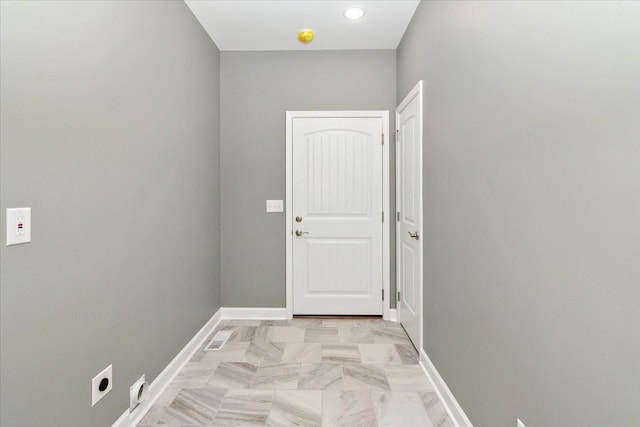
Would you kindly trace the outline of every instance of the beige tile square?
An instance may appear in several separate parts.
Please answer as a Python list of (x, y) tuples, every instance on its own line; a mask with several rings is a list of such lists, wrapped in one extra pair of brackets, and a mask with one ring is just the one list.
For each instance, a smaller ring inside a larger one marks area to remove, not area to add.
[(322, 392), (310, 390), (277, 390), (274, 395), (271, 410), (267, 422), (267, 426), (293, 426), (320, 427), (322, 424)]
[(263, 365), (258, 368), (251, 388), (258, 389), (267, 389), (271, 390), (280, 389), (297, 389), (298, 385), (300, 370), (300, 364), (274, 364), (272, 365)]
[(265, 426), (271, 407), (274, 393), (273, 390), (228, 390), (221, 404), (212, 423), (213, 425), (222, 426)]
[(292, 327), (286, 326), (272, 326), (271, 329), (271, 335), (269, 341), (275, 342), (290, 343), (300, 343), (304, 342), (305, 338), (305, 328)]
[(306, 328), (306, 332), (304, 340), (305, 342), (318, 343), (339, 343), (338, 328), (332, 328), (330, 327), (326, 328), (322, 328), (310, 327)]
[(322, 344), (322, 362), (345, 363), (359, 363), (361, 360), (359, 350), (357, 345), (347, 344)]
[(371, 391), (367, 390), (361, 391), (327, 391), (323, 392), (323, 408), (322, 423), (323, 427), (368, 427), (377, 426), (376, 414), (371, 399)]
[(349, 364), (345, 364), (343, 367), (344, 390), (378, 390), (389, 391), (390, 387), (385, 374), (385, 371), (381, 365)]
[(390, 365), (383, 367), (391, 389), (393, 391), (404, 391), (423, 392), (434, 391), (432, 386), (421, 367), (418, 365)]
[(210, 386), (222, 389), (242, 389), (249, 388), (253, 382), (257, 371), (257, 366), (250, 363), (238, 362), (221, 362), (208, 383)]
[(298, 386), (299, 389), (317, 390), (342, 390), (343, 386), (343, 370), (342, 365), (330, 363), (320, 363), (316, 364), (301, 364), (300, 376)]
[(169, 385), (168, 388), (192, 388), (205, 387), (208, 382), (215, 372), (219, 362), (190, 362), (185, 365), (174, 379)]
[(339, 327), (339, 339), (340, 343), (351, 344), (370, 343), (374, 342), (373, 334), (370, 328), (362, 327)]
[(358, 346), (361, 357), (361, 362), (364, 364), (398, 364), (403, 363), (393, 344), (359, 344)]
[(321, 344), (315, 343), (285, 343), (281, 361), (283, 363), (321, 363)]
[(388, 427), (433, 426), (423, 405), (420, 396), (414, 392), (372, 392), (372, 402), (376, 413), (377, 425), (380, 427)]

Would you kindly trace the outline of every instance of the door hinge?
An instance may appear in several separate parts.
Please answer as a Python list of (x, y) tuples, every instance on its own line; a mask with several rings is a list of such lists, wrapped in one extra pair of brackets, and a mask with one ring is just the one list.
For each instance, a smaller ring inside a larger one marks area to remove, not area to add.
[(384, 289), (381, 290), (382, 301), (384, 301)]
[(384, 145), (384, 132), (381, 136), (381, 144)]
[(399, 129), (396, 129), (395, 132), (396, 142), (399, 142), (400, 140)]
[(400, 222), (400, 213), (401, 212), (397, 211), (397, 222)]
[(382, 211), (382, 221), (384, 224), (384, 211)]
[(400, 302), (401, 298), (400, 291), (398, 291), (397, 294), (397, 302)]

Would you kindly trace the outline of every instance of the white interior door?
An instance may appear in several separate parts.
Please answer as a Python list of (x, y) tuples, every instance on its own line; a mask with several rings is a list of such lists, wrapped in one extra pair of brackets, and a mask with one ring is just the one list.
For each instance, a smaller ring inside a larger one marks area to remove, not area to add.
[(383, 310), (381, 295), (383, 270), (382, 207), (383, 196), (382, 155), (383, 121), (379, 118), (295, 117), (292, 126), (292, 216), (293, 314), (322, 314), (381, 315)]
[(419, 82), (400, 105), (396, 112), (397, 136), (396, 140), (397, 160), (396, 183), (397, 205), (397, 286), (399, 294), (398, 303), (398, 313), (399, 319), (416, 348), (421, 348), (422, 328), (422, 100), (422, 82)]

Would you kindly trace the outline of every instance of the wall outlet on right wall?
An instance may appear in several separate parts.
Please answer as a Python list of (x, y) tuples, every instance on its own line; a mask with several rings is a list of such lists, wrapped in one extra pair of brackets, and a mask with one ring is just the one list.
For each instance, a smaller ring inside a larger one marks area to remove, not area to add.
[(517, 427), (526, 427), (522, 421), (518, 418), (517, 421)]

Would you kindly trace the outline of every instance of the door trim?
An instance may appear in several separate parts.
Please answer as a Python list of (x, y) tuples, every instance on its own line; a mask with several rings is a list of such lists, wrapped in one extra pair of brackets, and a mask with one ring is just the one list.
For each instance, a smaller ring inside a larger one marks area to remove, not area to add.
[[(424, 348), (424, 307), (423, 309), (424, 302), (423, 298), (424, 292), (424, 226), (423, 181), (423, 117), (424, 112), (423, 105), (423, 82), (421, 79), (410, 91), (396, 109), (395, 116), (396, 129), (398, 129), (399, 117), (399, 112), (405, 109), (410, 102), (417, 97), (419, 98), (420, 122), (421, 125), (418, 132), (420, 157), (419, 155), (419, 172), (420, 178), (418, 183), (419, 193), (419, 204), (423, 218), (421, 220), (419, 234), (423, 237), (419, 242), (421, 253), (419, 269), (420, 273), (419, 280), (420, 285), (419, 290), (419, 320), (420, 328), (419, 345), (418, 352)], [(399, 287), (401, 283), (399, 278), (401, 261), (401, 251), (397, 249), (401, 246), (401, 236), (399, 230), (399, 223), (395, 222), (396, 234), (396, 292), (399, 291)], [(400, 171), (400, 158), (398, 154), (399, 144), (396, 143), (396, 211), (400, 205), (399, 200), (400, 195), (399, 186), (398, 171)], [(400, 305), (398, 302), (397, 309), (397, 314), (398, 322), (401, 321)]]
[(389, 191), (389, 111), (286, 111), (286, 173), (285, 228), (286, 254), (286, 311), (289, 318), (293, 317), (293, 268), (292, 255), (293, 239), (292, 180), (293, 172), (292, 161), (293, 118), (378, 118), (382, 119), (384, 138), (382, 154), (383, 158), (383, 198), (382, 202), (384, 217), (382, 238), (383, 242), (383, 288), (385, 297), (383, 303), (383, 317), (386, 321), (391, 319), (390, 301), (391, 297), (390, 292), (390, 224), (394, 217), (390, 212), (389, 202), (390, 198)]

